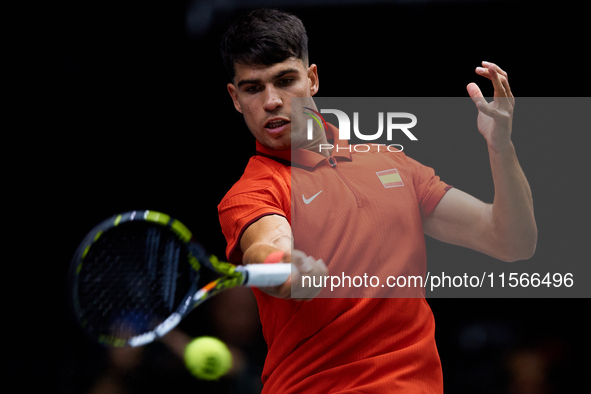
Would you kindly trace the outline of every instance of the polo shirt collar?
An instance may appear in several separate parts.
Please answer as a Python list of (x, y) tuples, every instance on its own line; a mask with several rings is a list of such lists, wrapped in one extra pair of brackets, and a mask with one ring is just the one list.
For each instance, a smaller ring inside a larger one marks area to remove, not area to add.
[[(292, 165), (311, 169), (316, 167), (322, 161), (326, 160), (326, 157), (319, 153), (304, 149), (282, 150), (272, 150), (265, 147), (258, 141), (256, 141), (256, 148), (257, 154), (271, 158), (287, 165)], [(329, 123), (326, 135), (328, 142), (334, 146), (331, 156), (338, 160), (341, 159), (351, 161), (351, 154), (348, 140), (335, 139), (334, 136), (339, 134), (336, 127)]]

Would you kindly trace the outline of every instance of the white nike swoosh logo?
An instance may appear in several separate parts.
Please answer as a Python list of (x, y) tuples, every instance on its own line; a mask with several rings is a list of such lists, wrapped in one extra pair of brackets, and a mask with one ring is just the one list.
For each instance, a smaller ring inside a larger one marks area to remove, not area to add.
[(323, 191), (321, 190), (313, 196), (308, 199), (306, 199), (304, 195), (302, 195), (304, 203), (307, 204), (309, 204)]

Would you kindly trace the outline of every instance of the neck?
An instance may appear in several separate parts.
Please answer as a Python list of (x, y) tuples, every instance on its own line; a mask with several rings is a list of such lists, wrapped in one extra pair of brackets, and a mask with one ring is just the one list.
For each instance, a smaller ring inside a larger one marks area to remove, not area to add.
[(299, 149), (303, 149), (308, 150), (315, 153), (318, 153), (326, 157), (330, 157), (332, 153), (332, 149), (320, 149), (321, 144), (328, 145), (328, 141), (324, 132), (314, 133), (314, 137), (311, 141), (306, 139), (303, 143), (298, 146)]

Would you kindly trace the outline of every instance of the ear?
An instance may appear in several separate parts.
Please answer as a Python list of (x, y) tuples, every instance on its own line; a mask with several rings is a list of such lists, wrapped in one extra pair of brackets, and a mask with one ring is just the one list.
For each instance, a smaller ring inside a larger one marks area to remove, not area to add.
[(310, 84), (310, 95), (313, 96), (318, 92), (319, 88), (319, 81), (318, 77), (317, 66), (313, 63), (308, 69), (308, 77)]
[(240, 103), (238, 99), (238, 93), (237, 89), (234, 84), (230, 83), (228, 83), (227, 88), (230, 95), (233, 101), (235, 107), (238, 112), (242, 113), (242, 111)]

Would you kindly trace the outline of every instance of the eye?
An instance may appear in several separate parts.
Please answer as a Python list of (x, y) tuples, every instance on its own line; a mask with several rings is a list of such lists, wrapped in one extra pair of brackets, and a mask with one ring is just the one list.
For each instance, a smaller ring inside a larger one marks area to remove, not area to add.
[(294, 78), (283, 78), (285, 79), (281, 79), (279, 82), (280, 85), (287, 85), (291, 84), (294, 80)]
[(245, 87), (244, 91), (248, 93), (256, 93), (262, 89), (258, 86), (256, 85), (253, 85)]

